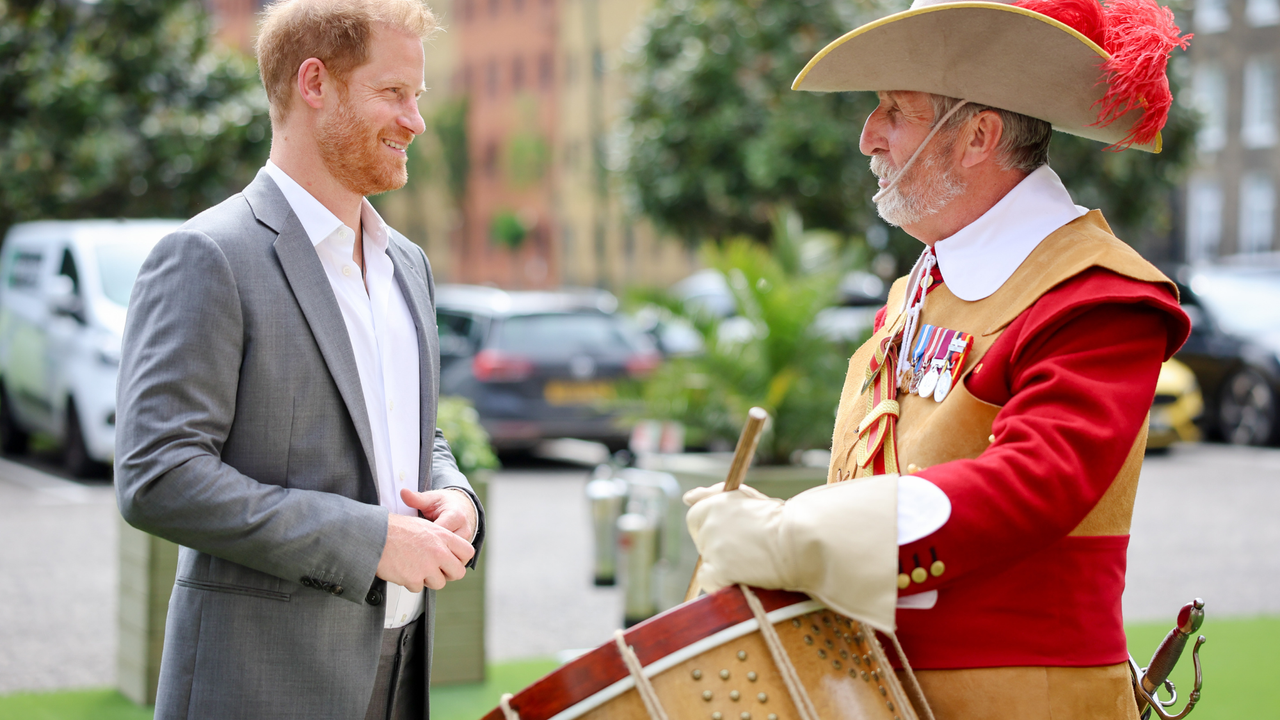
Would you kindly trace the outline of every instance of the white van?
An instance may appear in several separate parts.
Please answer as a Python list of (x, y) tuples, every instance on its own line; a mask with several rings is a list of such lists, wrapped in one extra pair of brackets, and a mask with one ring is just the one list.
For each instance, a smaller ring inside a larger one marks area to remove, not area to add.
[(47, 434), (62, 445), (66, 470), (77, 476), (93, 475), (113, 460), (115, 427), (115, 389), (127, 303), (140, 266), (161, 238), (181, 225), (180, 220), (91, 220), (30, 222), (12, 226), (0, 247), (0, 450), (9, 455), (25, 453), (31, 433)]

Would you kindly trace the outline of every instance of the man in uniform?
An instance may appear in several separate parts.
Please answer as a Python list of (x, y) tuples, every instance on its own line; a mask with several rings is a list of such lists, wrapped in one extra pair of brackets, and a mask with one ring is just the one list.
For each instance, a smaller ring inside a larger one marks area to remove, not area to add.
[(710, 487), (690, 492), (689, 526), (704, 559), (699, 581), (710, 590), (735, 582), (805, 591), (834, 608), (894, 634), (937, 718), (1136, 718), (1121, 612), (1128, 532), (1159, 365), (1179, 348), (1190, 328), (1171, 282), (1114, 235), (1099, 212), (1076, 206), (1046, 161), (1052, 128), (1136, 150), (1157, 151), (1170, 100), (1164, 65), (1173, 47), (1186, 47), (1168, 11), (1149, 0), (1116, 0), (1104, 8), (1089, 0), (1029, 0), (1017, 5), (918, 2), (909, 10), (852, 31), (817, 54), (792, 87), (812, 91), (875, 90), (881, 103), (866, 121), (860, 144), (880, 182), (878, 212), (927, 246), (911, 274), (895, 283), (870, 340), (852, 357), (837, 416), (828, 484), (783, 503), (747, 489), (723, 494)]
[(406, 183), (406, 148), (425, 128), (416, 103), (424, 87), (424, 43), (436, 21), (421, 0), (282, 0), (267, 7), (257, 41), (259, 66), (270, 105), (273, 137), (269, 162), (245, 190), (198, 216), (159, 243), (142, 267), (132, 296), (118, 381), (117, 490), (120, 508), (129, 523), (182, 545), (168, 616), (156, 707), (156, 718), (375, 718), (426, 718), (434, 591), (473, 566), (484, 534), (484, 514), (436, 424), (439, 361), (432, 273), (422, 250), (386, 225), (366, 198)]

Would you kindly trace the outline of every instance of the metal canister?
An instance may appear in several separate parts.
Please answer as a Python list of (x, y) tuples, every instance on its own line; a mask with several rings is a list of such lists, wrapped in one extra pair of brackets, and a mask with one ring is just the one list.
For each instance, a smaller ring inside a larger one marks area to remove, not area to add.
[(591, 509), (594, 540), (594, 585), (599, 586), (612, 586), (616, 584), (618, 543), (617, 528), (617, 521), (622, 512), (627, 493), (627, 484), (622, 480), (611, 477), (600, 477), (598, 472), (597, 477), (586, 484), (586, 493)]
[(654, 615), (657, 611), (654, 584), (654, 565), (657, 553), (657, 535), (655, 523), (647, 516), (636, 513), (627, 513), (620, 516), (617, 521), (620, 556), (624, 580), (624, 627), (630, 627)]

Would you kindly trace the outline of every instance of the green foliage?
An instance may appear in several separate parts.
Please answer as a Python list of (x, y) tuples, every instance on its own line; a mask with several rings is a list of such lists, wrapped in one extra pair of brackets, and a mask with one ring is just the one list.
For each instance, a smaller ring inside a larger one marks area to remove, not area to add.
[(538, 134), (531, 132), (521, 132), (512, 135), (508, 141), (505, 156), (505, 162), (508, 172), (508, 177), (512, 186), (521, 189), (530, 187), (543, 179), (549, 162), (550, 152), (547, 142)]
[(239, 190), (263, 163), (268, 147), (267, 103), (251, 60), (211, 45), (209, 23), (201, 3), (184, 0), (102, 0), (95, 4), (32, 0), (0, 6), (0, 168), (0, 232), (12, 222), (40, 218), (143, 216), (190, 216)]
[(808, 225), (848, 233), (863, 228), (875, 215), (870, 200), (876, 183), (858, 149), (859, 128), (876, 101), (870, 93), (811, 93), (790, 91), (790, 83), (814, 53), (857, 23), (848, 11), (852, 4), (839, 0), (764, 3), (759, 0), (659, 0), (643, 28), (644, 38), (634, 64), (635, 86), (628, 121), (624, 128), (629, 186), (641, 210), (657, 224), (691, 244), (741, 235), (765, 241), (770, 235), (770, 219), (781, 206), (795, 207)]
[[(668, 296), (650, 295), (672, 313), (692, 324), (703, 338), (704, 351), (698, 355), (669, 359), (638, 389), (644, 417), (680, 421), (686, 426), (690, 444), (734, 443), (751, 407), (763, 406), (773, 417), (757, 451), (765, 463), (786, 463), (795, 451), (829, 447), (849, 351), (817, 332), (812, 324), (818, 312), (832, 303), (844, 263), (828, 241), (825, 251), (811, 252), (815, 242), (821, 247), (823, 238), (803, 237), (796, 216), (788, 214), (789, 220), (774, 223), (773, 251), (746, 237), (733, 238), (720, 246), (709, 243), (702, 248), (703, 263), (724, 273), (742, 316), (723, 322)], [(749, 332), (741, 332), (743, 319), (749, 324)]]
[(495, 214), (491, 222), (490, 233), (491, 238), (499, 245), (508, 249), (515, 250), (521, 246), (528, 233), (528, 226), (517, 214), (509, 210), (504, 210)]
[(459, 468), (463, 474), (469, 476), (479, 470), (497, 469), (499, 463), (491, 447), (488, 435), (480, 423), (478, 414), (469, 400), (461, 397), (440, 396), (438, 406), (436, 423), (448, 442)]
[[(858, 147), (861, 126), (876, 102), (872, 93), (812, 93), (791, 91), (790, 84), (802, 66), (824, 45), (867, 19), (906, 9), (906, 0), (805, 0), (801, 2), (765, 3), (760, 0), (660, 0), (646, 22), (633, 65), (634, 92), (628, 120), (618, 131), (625, 151), (628, 185), (639, 209), (661, 227), (691, 244), (741, 235), (766, 241), (774, 208), (794, 206), (808, 225), (860, 236), (877, 216), (870, 200), (877, 186)], [(1132, 241), (1149, 234), (1167, 234), (1170, 224), (1169, 196), (1190, 163), (1196, 117), (1182, 105), (1176, 104), (1164, 134), (1164, 153), (1102, 152), (1100, 144), (1056, 132), (1051, 151), (1052, 164), (1080, 204), (1101, 208), (1122, 236)], [(922, 250), (919, 242), (894, 229), (887, 247), (906, 268)], [(1178, 75), (1170, 77), (1177, 94)]]
[(461, 209), (465, 198), (470, 170), (470, 159), (468, 151), (467, 121), (469, 109), (468, 96), (461, 95), (444, 101), (432, 117), (432, 124), (438, 139), (447, 175), (447, 187), (454, 203)]
[(504, 164), (508, 181), (512, 187), (525, 190), (543, 180), (550, 161), (550, 151), (548, 143), (537, 127), (537, 104), (528, 97), (518, 100), (516, 114), (519, 118), (516, 129), (508, 138), (504, 152)]

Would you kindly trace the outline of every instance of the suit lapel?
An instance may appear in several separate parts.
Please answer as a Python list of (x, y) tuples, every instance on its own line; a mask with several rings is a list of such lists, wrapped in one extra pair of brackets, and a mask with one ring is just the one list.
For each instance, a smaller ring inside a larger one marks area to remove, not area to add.
[[(244, 193), (259, 220), (278, 232), (274, 245), (277, 257), (324, 360), (346, 406), (365, 454), (372, 480), (376, 474), (370, 423), (349, 334), (329, 281), (311, 240), (275, 183), (265, 171), (261, 171)], [(373, 497), (378, 497), (375, 481)]]
[(416, 328), (419, 348), (420, 380), (420, 455), (419, 492), (430, 488), (429, 470), (434, 446), (436, 384), (438, 379), (436, 323), (423, 273), (416, 266), (408, 250), (403, 248), (393, 235), (389, 245), (389, 254), (394, 267), (394, 275), (405, 298)]

